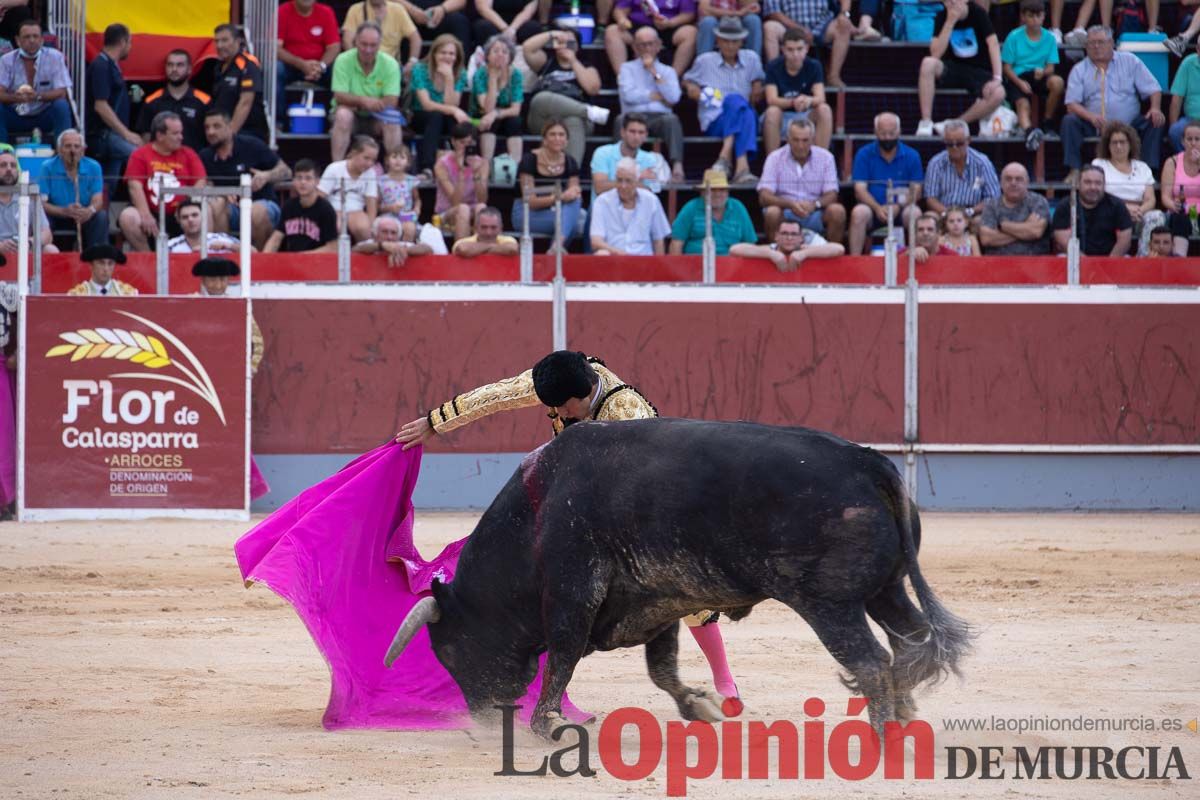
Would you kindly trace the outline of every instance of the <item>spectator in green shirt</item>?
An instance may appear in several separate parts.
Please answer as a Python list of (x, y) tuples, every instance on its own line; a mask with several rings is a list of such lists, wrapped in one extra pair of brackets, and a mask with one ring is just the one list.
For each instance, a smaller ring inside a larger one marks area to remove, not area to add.
[(1200, 119), (1200, 54), (1200, 39), (1197, 39), (1197, 53), (1191, 54), (1184, 58), (1177, 70), (1170, 88), (1171, 99), (1168, 121), (1169, 126), (1168, 136), (1174, 153), (1183, 150), (1182, 142), (1184, 131), (1189, 123)]
[[(704, 177), (704, 188), (711, 192), (712, 215), (712, 231), (717, 255), (727, 255), (731, 246), (740, 243), (756, 244), (758, 237), (746, 207), (738, 200), (730, 197), (728, 179), (724, 172), (717, 170), (707, 170)], [(703, 195), (688, 201), (678, 213), (672, 227), (669, 253), (674, 254), (701, 254), (705, 235), (705, 199)]]
[(330, 137), (332, 161), (344, 160), (352, 135), (362, 133), (383, 138), (385, 151), (389, 152), (401, 145), (403, 117), (398, 108), (401, 85), (400, 67), (395, 58), (379, 51), (383, 33), (377, 22), (370, 21), (360, 24), (354, 35), (355, 48), (340, 54), (334, 62), (332, 81), (334, 120)]

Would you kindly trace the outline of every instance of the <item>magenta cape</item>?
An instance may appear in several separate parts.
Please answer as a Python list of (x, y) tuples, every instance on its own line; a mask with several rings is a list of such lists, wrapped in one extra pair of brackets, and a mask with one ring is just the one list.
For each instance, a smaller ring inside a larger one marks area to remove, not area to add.
[[(470, 720), (462, 693), (432, 652), (427, 631), (420, 631), (390, 671), (382, 661), (397, 628), (417, 600), (428, 595), (431, 580), (451, 581), (465, 538), (449, 545), (432, 561), (424, 561), (412, 543), (414, 512), (411, 497), (419, 471), (422, 449), (405, 450), (390, 442), (354, 460), (337, 473), (300, 494), (238, 540), (234, 550), (244, 581), (262, 583), (292, 604), (330, 667), (332, 687), (322, 724), (328, 729), (351, 728), (436, 729), (469, 727)], [(521, 703), (526, 718), (542, 687), (540, 670)]]

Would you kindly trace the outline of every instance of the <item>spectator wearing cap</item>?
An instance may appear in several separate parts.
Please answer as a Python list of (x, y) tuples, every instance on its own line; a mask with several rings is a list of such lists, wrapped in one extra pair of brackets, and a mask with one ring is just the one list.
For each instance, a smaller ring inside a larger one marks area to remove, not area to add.
[(110, 192), (114, 189), (118, 178), (123, 172), (125, 163), (132, 152), (143, 144), (141, 137), (130, 128), (130, 98), (120, 65), (131, 53), (131, 35), (129, 29), (121, 23), (113, 23), (104, 30), (103, 49), (87, 67), (87, 99), (89, 103), (86, 114), (86, 128), (89, 137), (88, 148), (96, 159), (104, 162), (105, 172), (110, 178)]
[(634, 32), (633, 45), (636, 58), (622, 64), (618, 76), (618, 88), (622, 114), (616, 122), (617, 131), (623, 130), (626, 115), (634, 113), (642, 116), (648, 132), (661, 140), (672, 169), (671, 180), (682, 183), (685, 179), (683, 163), (683, 133), (681, 121), (672, 109), (682, 97), (678, 74), (657, 60), (663, 45), (658, 33), (653, 27), (645, 26)]
[(493, 206), (487, 206), (476, 214), (475, 225), (475, 234), (456, 240), (451, 253), (459, 257), (470, 258), (488, 254), (499, 255), (516, 255), (518, 251), (518, 241), (511, 236), (503, 234), (503, 222), (501, 212)]
[[(1062, 121), (1060, 130), (1065, 162), (1069, 169), (1067, 180), (1072, 183), (1078, 175), (1082, 162), (1082, 146), (1084, 137), (1099, 135), (1106, 122), (1117, 121), (1131, 125), (1140, 135), (1142, 158), (1154, 171), (1159, 168), (1161, 140), (1166, 119), (1161, 110), (1161, 91), (1157, 80), (1136, 54), (1128, 52), (1115, 52), (1111, 29), (1094, 25), (1087, 33), (1087, 57), (1076, 64), (1069, 74), (1065, 99), (1067, 112)], [(1149, 98), (1149, 110), (1143, 114), (1141, 110), (1143, 100)]]
[(749, 160), (757, 151), (757, 116), (755, 108), (762, 98), (764, 73), (758, 54), (740, 47), (747, 33), (738, 17), (723, 17), (717, 28), (718, 51), (701, 54), (683, 77), (684, 88), (690, 98), (697, 102), (700, 126), (706, 135), (723, 139), (719, 157), (711, 168), (729, 173), (731, 156), (734, 161), (733, 182), (741, 184), (757, 182), (758, 178), (750, 171)]
[(329, 88), (332, 75), (331, 70), (334, 60), (342, 50), (336, 18), (331, 6), (312, 0), (293, 0), (279, 4), (277, 21), (278, 37), (276, 72), (276, 124), (287, 119), (287, 104), (285, 88), (292, 81), (305, 81)]
[(944, 125), (942, 137), (946, 148), (930, 160), (926, 168), (924, 191), (927, 210), (941, 216), (951, 206), (963, 206), (974, 231), (978, 223), (978, 214), (982, 211), (984, 203), (1000, 194), (999, 182), (994, 165), (984, 154), (970, 147), (971, 138), (967, 124), (962, 120), (949, 120)]
[(803, 228), (795, 219), (786, 219), (779, 223), (772, 243), (765, 245), (754, 243), (741, 243), (731, 246), (729, 254), (737, 257), (770, 260), (776, 267), (779, 272), (791, 272), (797, 270), (806, 260), (835, 258), (844, 254), (844, 247), (840, 244), (828, 242), (820, 235), (811, 230)]
[(136, 288), (112, 277), (117, 264), (125, 264), (127, 260), (125, 254), (110, 244), (103, 244), (87, 248), (80, 254), (80, 260), (89, 264), (91, 271), (91, 277), (68, 290), (69, 295), (104, 296), (133, 296), (139, 293)]
[(665, 251), (664, 239), (672, 232), (658, 196), (639, 186), (639, 166), (633, 158), (622, 158), (617, 166), (616, 187), (600, 194), (592, 204), (590, 230), (592, 252), (597, 255), (663, 255)]
[(765, 95), (767, 107), (762, 118), (764, 146), (767, 152), (773, 152), (778, 148), (791, 120), (797, 118), (810, 119), (814, 122), (816, 145), (829, 148), (832, 132), (832, 111), (826, 101), (823, 70), (819, 61), (808, 56), (809, 44), (799, 29), (793, 29), (785, 33), (783, 39), (783, 54), (767, 64), (765, 71)]
[(714, 170), (705, 172), (703, 185), (704, 193), (690, 200), (679, 210), (671, 229), (670, 254), (702, 254), (706, 231), (705, 194), (711, 196), (711, 230), (717, 255), (727, 255), (733, 245), (740, 243), (756, 244), (758, 237), (747, 209), (738, 199), (730, 197), (728, 178), (724, 173)]
[[(0, 193), (0, 253), (16, 253), (18, 249), (19, 225), (19, 201), (17, 192), (11, 191), (7, 193)], [(19, 168), (14, 148), (6, 143), (0, 143), (0, 187), (13, 187), (17, 185), (19, 177)], [(41, 213), (41, 227), (40, 238), (42, 251), (46, 253), (57, 253), (58, 249), (52, 243), (51, 227), (43, 207), (33, 206), (30, 213)]]
[[(864, 145), (855, 155), (852, 172), (856, 205), (852, 208), (849, 235), (849, 255), (862, 255), (866, 247), (868, 231), (874, 225), (881, 225), (887, 223), (889, 208), (894, 225), (906, 231), (909, 224), (920, 212), (921, 184), (925, 177), (919, 152), (899, 141), (901, 126), (900, 118), (892, 112), (882, 112), (873, 119), (876, 141)], [(889, 183), (892, 190), (892, 196), (888, 196)]]
[(851, 0), (838, 0), (838, 10), (834, 12), (834, 4), (825, 0), (767, 0), (764, 4), (764, 54), (768, 62), (780, 56), (781, 42), (786, 31), (796, 29), (803, 31), (811, 46), (818, 44), (831, 47), (827, 86), (842, 88), (845, 84), (841, 77), (841, 70), (847, 57), (851, 35), (857, 30), (850, 20)]
[(56, 155), (42, 164), (38, 178), (39, 189), (42, 195), (45, 211), (56, 230), (68, 230), (81, 236), (80, 249), (108, 242), (109, 219), (105, 204), (104, 188), (101, 165), (97, 161), (84, 155), (83, 138), (76, 129), (68, 129), (58, 135)]
[(68, 98), (72, 89), (72, 81), (61, 50), (43, 47), (42, 27), (36, 20), (30, 19), (21, 23), (17, 35), (18, 47), (0, 57), (0, 141), (8, 142), (14, 134), (30, 134), (36, 127), (47, 140), (72, 126), (72, 114)]
[(699, 0), (698, 6), (700, 15), (697, 38), (697, 53), (715, 51), (715, 31), (721, 18), (727, 16), (739, 16), (750, 33), (743, 46), (762, 55), (763, 26), (760, 0)]
[(263, 79), (261, 67), (257, 58), (245, 50), (241, 32), (233, 24), (218, 25), (214, 30), (214, 46), (219, 60), (214, 77), (212, 107), (222, 109), (230, 115), (233, 132), (253, 135), (264, 141), (268, 138), (267, 122), (263, 97)]
[(697, 26), (697, 0), (660, 0), (656, 3), (639, 0), (618, 0), (612, 12), (613, 22), (605, 28), (604, 42), (606, 52), (614, 72), (619, 73), (628, 56), (627, 48), (634, 43), (632, 31), (649, 26), (670, 37), (670, 43), (674, 49), (673, 68), (681, 76), (691, 63), (696, 52)]
[(397, 108), (401, 89), (401, 71), (397, 60), (389, 54), (380, 51), (381, 29), (377, 23), (368, 21), (359, 25), (354, 36), (354, 48), (341, 53), (334, 62), (332, 82), (334, 117), (330, 138), (332, 161), (341, 161), (345, 156), (352, 136), (359, 133), (382, 136), (385, 150), (390, 151), (400, 146), (402, 141), (401, 115)]
[(834, 157), (830, 151), (813, 144), (814, 126), (810, 120), (795, 119), (789, 124), (787, 143), (768, 156), (763, 168), (763, 175), (757, 187), (768, 239), (772, 241), (780, 222), (785, 219), (795, 219), (803, 227), (823, 235), (830, 241), (841, 242), (846, 222), (845, 207), (837, 201), (839, 184)]
[(932, 122), (933, 105), (936, 87), (965, 89), (974, 101), (961, 115), (963, 122), (970, 123), (982, 119), (995, 110), (1004, 100), (1002, 64), (999, 42), (986, 11), (971, 0), (944, 0), (945, 6), (937, 12), (934, 22), (935, 35), (930, 44), (929, 52), (920, 65), (918, 90), (921, 119), (916, 130), (917, 136), (932, 136), (943, 131)]

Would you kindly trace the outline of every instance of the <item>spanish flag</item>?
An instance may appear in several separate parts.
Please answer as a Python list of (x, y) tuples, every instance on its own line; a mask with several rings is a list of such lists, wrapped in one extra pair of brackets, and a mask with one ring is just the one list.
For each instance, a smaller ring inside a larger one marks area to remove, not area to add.
[(130, 56), (121, 66), (126, 80), (162, 80), (166, 55), (173, 49), (183, 49), (190, 53), (194, 64), (198, 64), (202, 59), (215, 56), (213, 45), (213, 31), (216, 26), (231, 20), (230, 0), (167, 0), (161, 3), (132, 0), (89, 0), (86, 13), (86, 41), (89, 61), (101, 51), (105, 27), (115, 22), (124, 23), (132, 33), (132, 48)]

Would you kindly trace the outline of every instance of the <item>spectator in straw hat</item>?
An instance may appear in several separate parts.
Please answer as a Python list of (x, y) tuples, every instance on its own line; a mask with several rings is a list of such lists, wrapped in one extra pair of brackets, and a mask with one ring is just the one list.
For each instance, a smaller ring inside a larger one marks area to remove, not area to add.
[(674, 254), (699, 254), (703, 252), (703, 243), (706, 233), (705, 194), (711, 195), (711, 227), (717, 255), (727, 255), (731, 247), (739, 243), (756, 244), (758, 236), (746, 207), (740, 200), (730, 197), (728, 178), (722, 171), (709, 170), (704, 173), (703, 194), (690, 200), (680, 209), (672, 227), (669, 253)]
[(135, 287), (115, 279), (113, 275), (116, 265), (126, 263), (126, 255), (110, 244), (100, 244), (85, 249), (80, 256), (81, 261), (89, 263), (91, 270), (91, 276), (89, 280), (81, 282), (67, 292), (71, 295), (108, 296), (130, 296), (137, 295), (138, 291)]

